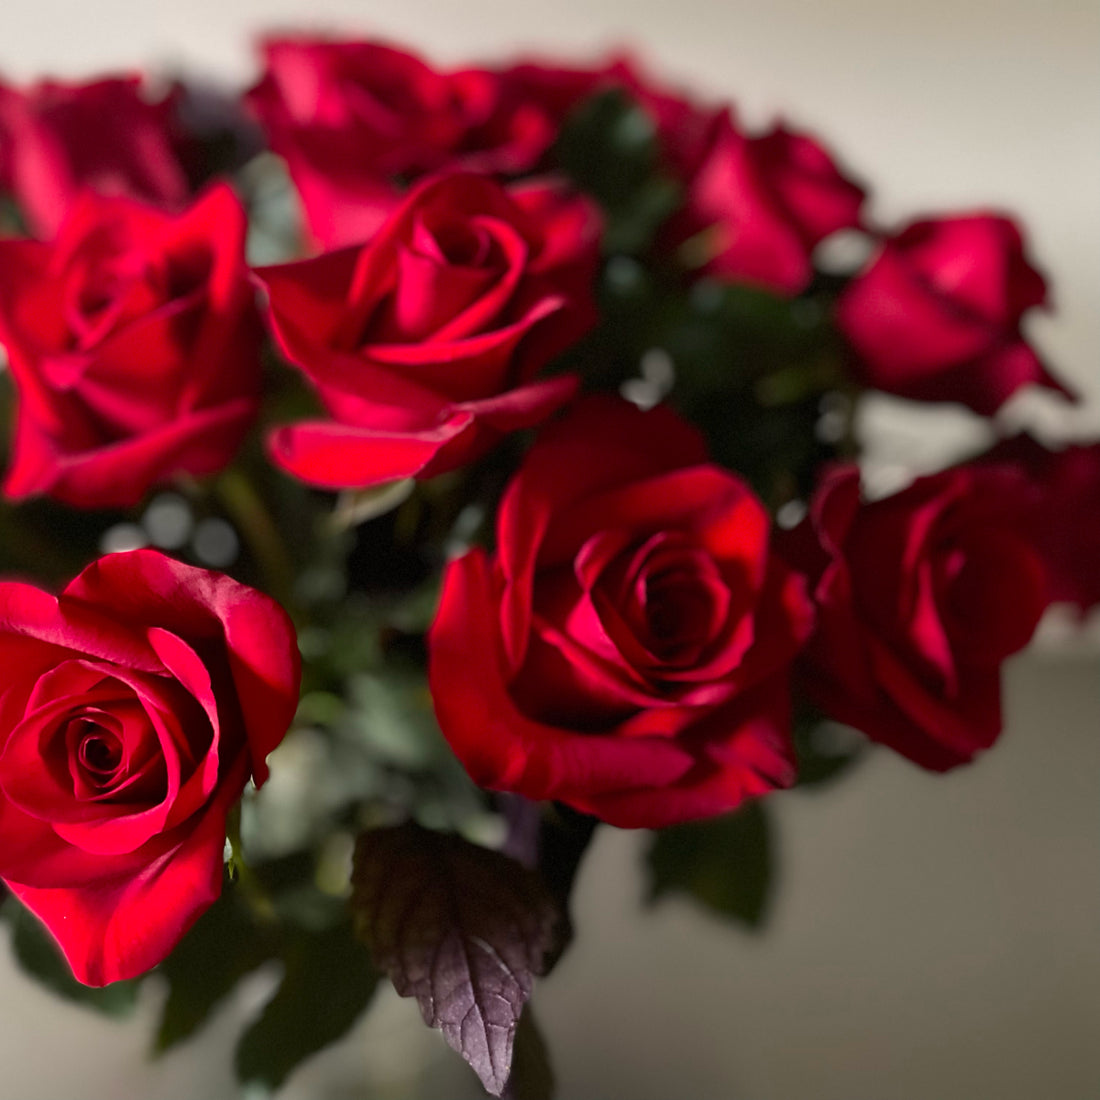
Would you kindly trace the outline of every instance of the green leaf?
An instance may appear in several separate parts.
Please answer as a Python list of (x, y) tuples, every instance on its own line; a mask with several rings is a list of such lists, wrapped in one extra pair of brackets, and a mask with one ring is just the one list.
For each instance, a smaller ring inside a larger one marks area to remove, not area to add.
[(868, 744), (865, 738), (854, 730), (816, 714), (803, 714), (795, 723), (793, 735), (798, 770), (797, 787), (811, 787), (827, 783), (846, 772), (861, 760)]
[(753, 800), (735, 813), (706, 821), (671, 827), (655, 834), (646, 858), (651, 876), (649, 900), (654, 901), (669, 893), (684, 893), (714, 912), (755, 929), (762, 926), (770, 897), (773, 874), (773, 845), (768, 819), (761, 803)]
[(246, 249), (249, 265), (256, 266), (278, 263), (297, 258), (303, 253), (303, 239), (300, 211), (295, 191), (283, 162), (272, 154), (262, 153), (247, 164), (238, 175), (238, 183), (244, 192), (249, 212), (249, 229)]
[(423, 674), (392, 670), (385, 673), (362, 672), (353, 676), (348, 683), (349, 702), (347, 717), (376, 759), (399, 768), (413, 770), (430, 766), (447, 750), (437, 725), (430, 695)]
[(682, 200), (682, 188), (675, 181), (653, 176), (624, 200), (607, 225), (604, 238), (604, 249), (607, 254), (641, 254), (652, 240), (658, 229), (680, 205)]
[(623, 90), (612, 89), (597, 94), (582, 102), (566, 120), (554, 151), (556, 161), (581, 189), (588, 191), (606, 208), (624, 205), (654, 171), (658, 152), (656, 131), (650, 116)]
[(27, 237), (31, 235), (29, 227), (23, 213), (13, 197), (8, 195), (0, 195), (0, 235), (5, 236)]
[(241, 1083), (254, 1083), (276, 1090), (304, 1060), (345, 1035), (370, 1002), (379, 977), (370, 962), (368, 953), (353, 935), (349, 923), (339, 926), (316, 933), (298, 929), (288, 933), (281, 954), (286, 969), (280, 985), (257, 1019), (243, 1033), (236, 1049), (235, 1070)]
[(38, 919), (12, 896), (3, 903), (4, 914), (11, 927), (12, 952), (23, 971), (54, 993), (72, 1002), (98, 1011), (106, 1015), (119, 1017), (131, 1014), (136, 1004), (140, 979), (116, 982), (104, 987), (88, 987), (77, 981), (52, 938)]
[(158, 970), (168, 983), (169, 989), (153, 1044), (153, 1054), (161, 1054), (188, 1038), (200, 1028), (213, 1010), (234, 988), (241, 979), (273, 955), (275, 947), (270, 937), (257, 928), (235, 885), (227, 883), (219, 899), (200, 918)]

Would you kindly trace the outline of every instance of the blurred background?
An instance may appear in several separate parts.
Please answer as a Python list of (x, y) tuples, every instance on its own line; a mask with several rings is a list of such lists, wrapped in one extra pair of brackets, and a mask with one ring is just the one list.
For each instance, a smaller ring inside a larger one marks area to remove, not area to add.
[[(1097, 624), (1076, 635), (1054, 617), (1031, 650), (1009, 664), (1006, 679), (1007, 728), (998, 747), (978, 764), (945, 777), (927, 775), (883, 750), (833, 786), (775, 797), (781, 877), (767, 928), (754, 936), (676, 900), (643, 910), (642, 836), (602, 829), (580, 875), (576, 904), (577, 942), (534, 1000), (557, 1070), (561, 1100), (1038, 1100), (1094, 1100), (1100, 1090), (1100, 655)], [(442, 63), (497, 60), (519, 53), (592, 60), (608, 47), (630, 46), (654, 73), (706, 97), (732, 97), (745, 121), (757, 126), (780, 114), (817, 133), (872, 190), (872, 212), (885, 223), (927, 212), (993, 206), (1021, 216), (1033, 254), (1052, 282), (1055, 310), (1027, 330), (1053, 368), (1086, 396), (1074, 419), (1048, 425), (1054, 435), (1100, 437), (1100, 7), (1091, 0), (834, 0), (827, 4), (691, 0), (557, 0), (550, 6), (491, 0), (310, 0), (148, 0), (139, 6), (120, 0), (4, 0), (0, 14), (0, 76), (13, 81), (141, 68), (179, 70), (241, 84), (254, 78), (251, 38), (264, 29), (327, 29), (391, 39)], [(259, 972), (195, 1041), (154, 1064), (145, 1060), (158, 990), (148, 982), (143, 1013), (119, 1025), (61, 1003), (23, 979), (0, 944), (0, 1100), (188, 1100), (238, 1097), (231, 1070), (236, 1015), (268, 994), (274, 975)], [(287, 1100), (440, 1100), (479, 1095), (471, 1079), (408, 1002), (384, 994), (349, 1038), (300, 1069), (280, 1095)], [(967, 416), (940, 410), (919, 416), (883, 399), (867, 426), (877, 461), (921, 468), (976, 429)], [(1007, 416), (1047, 415), (1024, 404)]]

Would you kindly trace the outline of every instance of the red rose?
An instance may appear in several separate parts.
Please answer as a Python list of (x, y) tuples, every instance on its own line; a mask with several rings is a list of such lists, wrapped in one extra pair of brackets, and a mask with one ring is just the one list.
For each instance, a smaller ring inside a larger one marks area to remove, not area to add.
[(818, 625), (804, 656), (800, 685), (828, 716), (854, 727), (927, 768), (944, 770), (971, 759), (977, 751), (991, 746), (1001, 730), (1000, 667), (1004, 659), (1027, 644), (1047, 603), (1045, 572), (1024, 525), (1026, 517), (1020, 507), (1020, 479), (1003, 470), (962, 467), (920, 479), (896, 496), (861, 504), (858, 470), (845, 466), (830, 471), (815, 494), (807, 520), (780, 546), (813, 580)]
[(140, 974), (161, 961), (221, 891), (227, 814), (251, 774), (258, 785), (267, 777), (266, 756), (281, 740), (296, 710), (300, 670), (294, 630), (285, 612), (273, 600), (223, 575), (180, 564), (152, 550), (106, 556), (87, 568), (56, 598), (22, 583), (0, 582), (0, 646), (5, 672), (0, 699), (0, 874), (10, 889), (50, 928), (80, 982), (99, 985)]
[(683, 211), (676, 220), (673, 234), (682, 238), (706, 232), (704, 270), (717, 278), (753, 283), (788, 296), (804, 290), (813, 276), (812, 251), (824, 238), (841, 229), (859, 227), (864, 191), (843, 175), (824, 148), (812, 138), (780, 125), (762, 136), (750, 137), (740, 132), (727, 114), (714, 129), (709, 150), (689, 185)]
[(568, 376), (535, 381), (536, 370), (583, 333), (595, 317), (590, 292), (597, 256), (598, 219), (590, 204), (544, 183), (506, 191), (488, 178), (460, 173), (427, 181), (414, 189), (368, 244), (326, 254), (310, 260), (263, 269), (257, 274), (270, 294), (270, 322), (283, 353), (310, 377), (333, 419), (278, 428), (269, 439), (272, 460), (297, 478), (325, 488), (360, 487), (409, 476), (427, 478), (473, 460), (507, 432), (539, 423), (573, 395), (577, 380)]
[(1020, 387), (1035, 383), (1070, 395), (1063, 385), (1051, 376), (1020, 334), (1020, 320), (1027, 310), (1047, 303), (1044, 279), (1026, 259), (1019, 228), (1007, 217), (982, 213), (917, 221), (883, 243), (876, 258), (846, 289), (837, 304), (837, 323), (857, 354), (857, 375), (867, 386), (915, 400), (959, 402), (984, 415), (991, 415)]
[(1100, 604), (1100, 444), (1070, 445), (1052, 452), (1025, 434), (999, 444), (979, 460), (983, 464), (1003, 465), (1025, 477), (1025, 490), (1019, 497), (1030, 536), (1046, 567), (1051, 600), (1075, 604), (1082, 612)]
[(0, 185), (11, 187), (32, 229), (40, 236), (52, 237), (83, 188), (105, 195), (121, 195), (180, 206), (188, 197), (188, 184), (177, 156), (173, 99), (151, 100), (144, 94), (140, 77), (109, 77), (78, 85), (45, 80), (25, 91), (0, 86)]
[(198, 476), (219, 470), (231, 459), (258, 407), (260, 329), (243, 254), (246, 214), (228, 187), (218, 186), (177, 216), (125, 199), (85, 195), (74, 208), (54, 241), (0, 240), (0, 342), (5, 344), (19, 398), (13, 452), (3, 491), (10, 499), (43, 493), (79, 507), (127, 506), (137, 502), (148, 487), (183, 471)]
[(393, 186), (445, 168), (513, 174), (534, 168), (557, 134), (545, 112), (532, 103), (515, 100), (508, 84), (492, 71), (474, 69), (440, 73), (412, 54), (377, 42), (346, 42), (304, 38), (272, 39), (263, 45), (265, 73), (246, 98), (267, 133), (273, 150), (284, 158), (301, 199), (312, 236), (326, 249), (359, 242), (372, 234), (396, 201)]
[(476, 783), (538, 799), (556, 799), (622, 827), (656, 827), (716, 814), (792, 780), (794, 769), (789, 738), (788, 665), (809, 627), (810, 610), (800, 580), (769, 554), (769, 517), (741, 479), (707, 461), (701, 436), (664, 406), (645, 413), (622, 400), (596, 397), (543, 432), (501, 501), (494, 556), (475, 549), (446, 568), (439, 612), (429, 634), (429, 681), (441, 729)]

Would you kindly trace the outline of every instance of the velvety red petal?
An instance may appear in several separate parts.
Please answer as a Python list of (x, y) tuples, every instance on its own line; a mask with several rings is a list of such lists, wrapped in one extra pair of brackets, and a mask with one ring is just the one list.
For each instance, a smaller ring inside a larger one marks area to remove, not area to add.
[(997, 336), (996, 331), (980, 319), (953, 311), (950, 305), (910, 269), (897, 251), (887, 246), (871, 266), (848, 285), (837, 304), (836, 317), (838, 325), (860, 355), (859, 372), (868, 385), (905, 396), (912, 385), (921, 383), (928, 375), (985, 353)]
[(279, 467), (308, 484), (330, 489), (366, 487), (420, 474), (442, 448), (472, 426), (475, 418), (468, 412), (458, 411), (438, 427), (427, 427), (419, 431), (395, 432), (323, 421), (298, 423), (275, 429), (267, 438), (268, 453)]
[(187, 831), (178, 844), (132, 874), (83, 884), (73, 888), (39, 888), (7, 879), (8, 888), (41, 919), (56, 940), (77, 979), (85, 985), (99, 986), (143, 974), (164, 959), (202, 912), (216, 900), (222, 888), (226, 803), (212, 806), (201, 821)]
[(622, 790), (582, 794), (571, 804), (621, 828), (659, 828), (732, 811), (746, 800), (792, 784), (795, 777), (794, 754), (789, 735), (789, 698), (785, 676), (780, 676), (755, 691), (744, 693), (727, 705), (704, 713), (697, 722), (679, 733), (678, 738), (694, 756), (694, 767), (669, 784), (648, 789), (640, 784)]
[(82, 508), (129, 507), (139, 502), (152, 485), (162, 483), (178, 472), (200, 477), (220, 470), (230, 461), (256, 414), (257, 404), (251, 399), (243, 399), (208, 410), (195, 411), (168, 422), (155, 431), (85, 452), (66, 452), (57, 441), (39, 432), (25, 417), (18, 419), (12, 458), (3, 489), (8, 499), (21, 499), (31, 495), (47, 492), (58, 500)]
[(340, 329), (346, 310), (346, 302), (359, 250), (351, 247), (325, 253), (313, 259), (254, 269), (253, 276), (268, 295), (268, 317), (279, 345), (288, 358), (309, 371), (310, 348), (328, 344)]
[(687, 198), (687, 214), (696, 230), (707, 230), (709, 235), (707, 271), (720, 278), (753, 283), (783, 294), (795, 294), (805, 286), (812, 273), (808, 247), (797, 228), (787, 221), (775, 203), (770, 185), (754, 162), (752, 144), (727, 121), (692, 184)]
[(572, 399), (581, 385), (577, 375), (558, 375), (509, 390), (500, 394), (459, 404), (455, 407), (472, 412), (480, 424), (502, 434), (539, 424)]
[(641, 476), (625, 485), (590, 493), (573, 505), (558, 509), (538, 556), (541, 564), (549, 565), (571, 558), (576, 549), (594, 532), (610, 526), (637, 532), (669, 530), (685, 527), (702, 529), (704, 545), (720, 560), (741, 563), (745, 568), (747, 585), (754, 588), (762, 578), (768, 523), (767, 514), (745, 484), (736, 476), (716, 466), (705, 465), (659, 473), (651, 477)]
[[(159, 627), (185, 638), (213, 637), (222, 639), (250, 750), (252, 773), (258, 785), (267, 777), (265, 757), (282, 740), (297, 708), (301, 665), (294, 627), (285, 611), (273, 599), (222, 574), (183, 564), (150, 549), (108, 555), (84, 570), (65, 590), (64, 596), (112, 607), (115, 614), (137, 623)], [(186, 672), (198, 692), (203, 690), (197, 670)], [(155, 622), (149, 623), (151, 609), (155, 609)]]
[(663, 737), (620, 738), (573, 732), (534, 721), (517, 708), (503, 679), (496, 603), (484, 553), (475, 550), (446, 567), (440, 605), (429, 635), (429, 681), (440, 726), (460, 761), (478, 784), (491, 788), (516, 791), (536, 800), (552, 798), (573, 801), (586, 792), (612, 791), (640, 785), (663, 786), (674, 782), (692, 766), (692, 757), (673, 741)]
[(99, 608), (60, 602), (57, 598), (33, 586), (16, 582), (0, 582), (0, 658), (11, 657), (13, 663), (5, 665), (13, 678), (27, 661), (34, 660), (35, 666), (49, 655), (27, 646), (25, 639), (34, 639), (56, 647), (51, 664), (77, 653), (99, 658), (135, 671), (158, 672), (163, 666), (144, 638)]
[(754, 159), (789, 220), (796, 226), (805, 243), (811, 247), (835, 231), (859, 225), (864, 192), (859, 186), (843, 176), (826, 150), (813, 138), (780, 125), (761, 137), (752, 139)]
[(665, 405), (644, 412), (623, 399), (596, 394), (577, 403), (563, 420), (548, 425), (504, 493), (497, 515), (498, 562), (506, 580), (502, 626), (505, 650), (511, 668), (519, 667), (525, 642), (535, 563), (548, 531), (551, 517), (563, 511), (571, 502), (642, 477), (657, 476), (677, 467), (694, 465), (706, 460), (706, 446), (700, 433)]

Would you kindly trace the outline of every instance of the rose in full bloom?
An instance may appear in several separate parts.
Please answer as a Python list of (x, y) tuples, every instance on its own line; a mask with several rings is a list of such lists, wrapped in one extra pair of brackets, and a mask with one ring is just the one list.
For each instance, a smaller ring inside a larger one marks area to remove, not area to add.
[(512, 85), (490, 70), (471, 68), (443, 73), (413, 54), (379, 42), (296, 37), (271, 39), (263, 44), (264, 74), (246, 98), (268, 136), (272, 149), (285, 160), (300, 197), (312, 237), (326, 249), (360, 242), (373, 233), (395, 202), (395, 183), (406, 183), (439, 170), (465, 169), (490, 173), (516, 174), (535, 168), (557, 134), (552, 120), (537, 103), (514, 96)]
[(720, 813), (792, 780), (794, 767), (789, 736), (788, 666), (810, 626), (810, 609), (801, 581), (770, 553), (768, 513), (740, 477), (708, 462), (700, 435), (665, 406), (644, 412), (619, 399), (595, 396), (543, 431), (506, 493), (499, 509), (495, 554), (474, 549), (447, 566), (438, 614), (429, 633), (429, 682), (441, 729), (474, 781), (485, 787), (560, 801), (622, 827), (658, 827)]
[(172, 98), (150, 99), (139, 76), (106, 77), (86, 83), (41, 82), (25, 90), (0, 84), (0, 186), (10, 187), (31, 228), (40, 236), (52, 237), (82, 190), (90, 189), (104, 195), (123, 195), (172, 206), (183, 205), (189, 194), (186, 176), (178, 158), (175, 106)]
[(720, 279), (755, 284), (785, 295), (797, 294), (807, 286), (813, 276), (812, 255), (814, 248), (831, 233), (860, 226), (864, 190), (841, 172), (828, 152), (814, 138), (781, 125), (760, 136), (745, 135), (727, 113), (713, 130), (708, 151), (688, 187), (683, 211), (676, 219), (672, 233), (681, 239), (701, 234), (702, 270)]
[(228, 463), (253, 419), (259, 403), (261, 330), (243, 253), (246, 217), (229, 187), (220, 184), (177, 216), (131, 200), (84, 194), (53, 241), (0, 240), (0, 343), (5, 344), (18, 397), (12, 456), (3, 489), (9, 499), (44, 493), (78, 507), (128, 506), (137, 502), (148, 488), (181, 472), (203, 476)]
[(426, 478), (472, 461), (508, 432), (538, 424), (574, 395), (576, 379), (567, 375), (538, 380), (535, 372), (582, 334), (595, 318), (591, 287), (597, 258), (598, 217), (589, 203), (550, 184), (530, 184), (507, 191), (487, 177), (462, 173), (435, 178), (417, 186), (369, 242), (300, 262), (262, 269), (257, 273), (269, 295), (271, 325), (283, 353), (311, 379), (332, 419), (284, 426), (269, 437), (269, 452), (278, 466), (309, 484), (330, 488), (362, 487), (410, 476)]
[(1001, 730), (1000, 668), (1004, 659), (1027, 644), (1048, 601), (1045, 570), (1028, 531), (1021, 478), (1009, 470), (970, 466), (922, 478), (892, 497), (862, 503), (858, 469), (838, 466), (826, 475), (813, 497), (808, 518), (781, 543), (781, 550), (811, 577), (817, 613), (816, 630), (802, 658), (799, 685), (828, 716), (852, 726), (925, 767), (942, 771), (967, 761), (994, 742)]
[(0, 695), (0, 878), (51, 930), (79, 981), (97, 986), (143, 973), (164, 958), (200, 914), (218, 897), (222, 885), (226, 819), (250, 775), (258, 785), (267, 777), (265, 759), (285, 734), (297, 705), (300, 667), (293, 626), (276, 602), (226, 576), (184, 565), (150, 549), (106, 556), (87, 568), (56, 597), (24, 583), (0, 582), (0, 647), (5, 673)]
[(1068, 393), (1049, 373), (1019, 331), (1022, 317), (1029, 310), (1046, 304), (1046, 288), (1043, 278), (1027, 259), (1019, 229), (1011, 219), (986, 212), (916, 221), (883, 242), (868, 268), (851, 282), (837, 303), (836, 322), (855, 351), (857, 376), (866, 385), (892, 394), (923, 401), (959, 402), (984, 415), (991, 415), (1021, 387), (1033, 384)]

